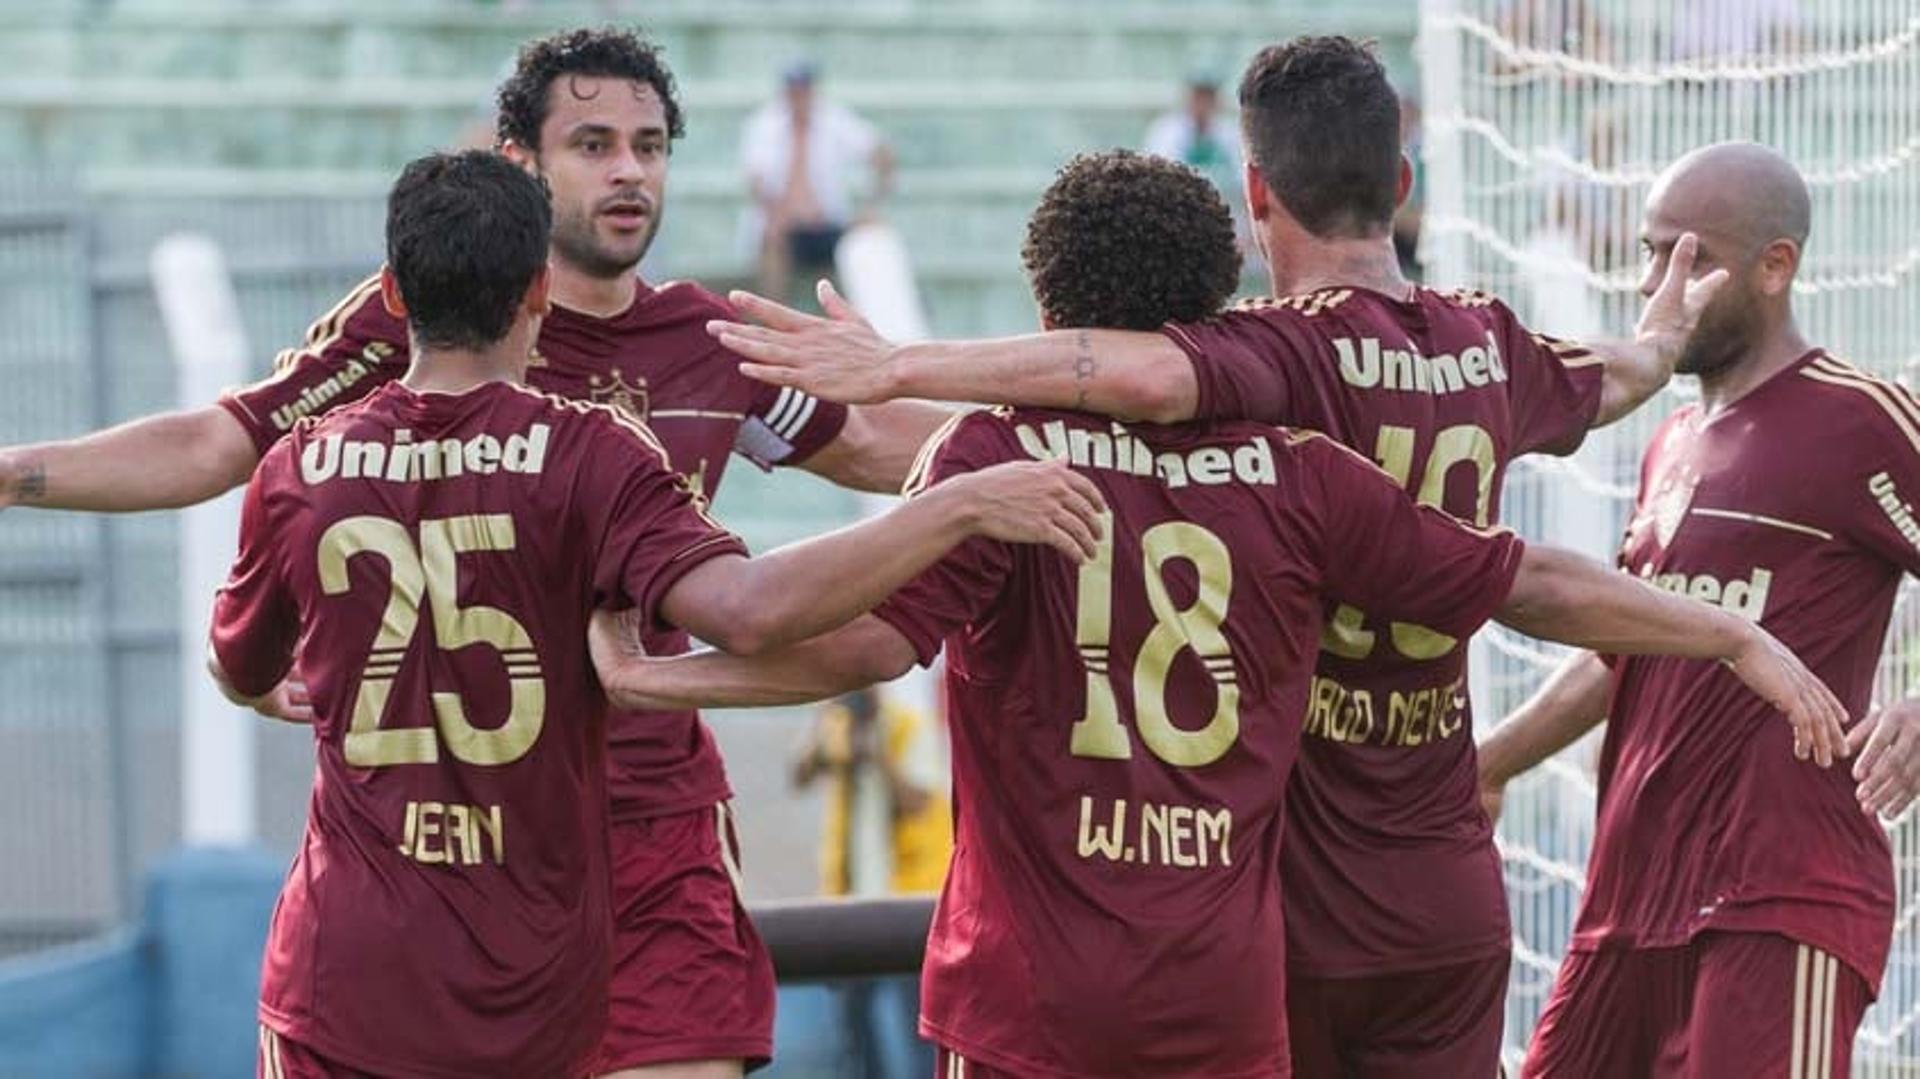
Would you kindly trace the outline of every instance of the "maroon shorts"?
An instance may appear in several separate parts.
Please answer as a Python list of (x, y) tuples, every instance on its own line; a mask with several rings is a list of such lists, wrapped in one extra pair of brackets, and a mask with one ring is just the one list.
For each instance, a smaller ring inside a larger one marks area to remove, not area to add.
[(1440, 968), (1344, 978), (1319, 978), (1290, 975), (1287, 987), (1288, 1030), (1295, 1075), (1303, 1077), (1373, 1077), (1418, 1079), (1439, 1076), (1491, 1079), (1498, 1073), (1510, 955), (1505, 953)]
[(263, 1024), (259, 1029), (259, 1045), (256, 1074), (259, 1079), (382, 1079), (378, 1075), (336, 1062), (299, 1043), (287, 1040)]
[(1819, 1079), (1849, 1075), (1853, 1037), (1871, 1000), (1871, 989), (1857, 972), (1818, 949), (1772, 933), (1705, 933), (1685, 947), (1572, 953), (1566, 958), (1531, 1043), (1523, 1077), (1647, 1076), (1662, 1079), (1716, 1079), (1725, 1075), (1752, 1079)]
[(730, 807), (719, 804), (682, 814), (614, 823), (611, 829), (615, 937), (608, 1027), (594, 1058), (594, 1075), (645, 1065), (713, 1059), (742, 1059), (751, 1070), (771, 1058), (775, 1007), (775, 982), (771, 960), (742, 905), (739, 888), (739, 849)]

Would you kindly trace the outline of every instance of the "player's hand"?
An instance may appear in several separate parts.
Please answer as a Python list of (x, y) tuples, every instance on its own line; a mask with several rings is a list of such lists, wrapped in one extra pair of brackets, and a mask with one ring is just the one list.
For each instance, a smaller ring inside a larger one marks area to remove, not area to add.
[(307, 687), (296, 669), (267, 694), (250, 702), (250, 708), (264, 717), (295, 724), (311, 724), (315, 717)]
[(709, 321), (706, 330), (728, 348), (748, 359), (739, 366), (742, 373), (769, 384), (796, 388), (819, 398), (847, 404), (875, 403), (893, 399), (890, 365), (897, 347), (881, 335), (824, 279), (817, 284), (817, 296), (828, 317), (810, 315), (745, 291), (734, 291), (729, 298), (740, 311), (759, 325), (721, 320)]
[(1848, 733), (1848, 746), (1857, 753), (1852, 775), (1858, 782), (1856, 795), (1864, 811), (1890, 818), (1900, 816), (1920, 792), (1920, 701), (1908, 699), (1871, 713)]
[(940, 497), (956, 499), (973, 534), (1013, 543), (1043, 543), (1056, 548), (1076, 563), (1094, 558), (1105, 525), (1106, 505), (1097, 487), (1088, 479), (1070, 470), (1062, 459), (1048, 461), (1007, 463), (951, 478), (931, 488), (922, 498)]
[(1762, 628), (1755, 626), (1747, 644), (1727, 666), (1756, 694), (1786, 714), (1793, 731), (1795, 757), (1804, 760), (1811, 756), (1822, 767), (1830, 767), (1835, 757), (1845, 757), (1850, 751), (1844, 729), (1846, 712), (1832, 692), (1795, 655)]
[(1729, 278), (1724, 267), (1695, 280), (1691, 277), (1698, 249), (1698, 237), (1690, 232), (1681, 236), (1670, 255), (1664, 278), (1644, 308), (1636, 329), (1636, 341), (1653, 346), (1669, 369), (1676, 362), (1709, 302)]

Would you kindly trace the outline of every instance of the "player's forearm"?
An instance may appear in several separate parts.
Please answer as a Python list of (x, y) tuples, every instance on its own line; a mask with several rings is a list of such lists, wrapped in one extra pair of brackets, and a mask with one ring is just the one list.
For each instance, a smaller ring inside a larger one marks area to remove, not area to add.
[(1497, 620), (1528, 635), (1605, 653), (1654, 654), (1737, 661), (1762, 637), (1752, 623), (1719, 608), (1663, 591), (1571, 552), (1537, 546), (1527, 548), (1507, 602), (1495, 615)]
[(907, 480), (922, 447), (932, 434), (956, 414), (949, 408), (917, 401), (891, 401), (886, 403), (853, 407), (839, 438), (799, 466), (847, 488), (880, 493), (898, 493)]
[(1603, 361), (1604, 369), (1601, 403), (1594, 422), (1595, 427), (1608, 425), (1632, 412), (1665, 386), (1671, 378), (1676, 357), (1655, 344), (1637, 341), (1594, 342), (1588, 346)]
[(1544, 762), (1605, 720), (1611, 692), (1611, 675), (1593, 652), (1580, 652), (1559, 667), (1539, 690), (1492, 731), (1477, 749), (1482, 786), (1502, 784)]
[(963, 342), (927, 342), (899, 346), (891, 362), (893, 397), (1071, 409), (1101, 413), (1123, 419), (1168, 423), (1192, 419), (1197, 407), (1197, 381), (1189, 358), (1165, 336), (1149, 332), (1073, 329), (1019, 337)]
[(245, 482), (258, 460), (252, 441), (238, 422), (217, 406), (191, 411), (156, 415), (76, 439), (0, 449), (0, 504), (106, 512), (117, 512), (177, 508), (205, 501)]
[[(866, 618), (833, 632), (763, 656), (744, 658), (710, 650), (669, 658), (628, 658), (613, 669), (599, 671), (610, 701), (618, 709), (632, 711), (774, 706), (822, 700), (900, 675), (911, 663), (914, 655), (898, 633), (877, 619)], [(796, 782), (803, 784), (813, 778), (817, 753), (796, 768)]]
[(793, 543), (743, 563), (718, 603), (685, 622), (670, 609), (668, 618), (735, 655), (758, 655), (839, 627), (873, 608), (977, 530), (974, 509), (952, 484), (942, 484), (878, 517), (825, 535)]

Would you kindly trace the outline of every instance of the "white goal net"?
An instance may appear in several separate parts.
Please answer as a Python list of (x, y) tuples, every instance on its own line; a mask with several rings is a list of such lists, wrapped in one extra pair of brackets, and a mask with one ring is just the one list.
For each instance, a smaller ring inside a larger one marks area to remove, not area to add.
[[(1861, 367), (1912, 385), (1920, 370), (1920, 0), (1423, 0), (1421, 26), (1426, 204), (1421, 254), (1431, 281), (1486, 289), (1507, 298), (1534, 327), (1566, 336), (1625, 335), (1639, 309), (1639, 206), (1659, 169), (1689, 149), (1722, 139), (1754, 139), (1780, 149), (1803, 170), (1814, 193), (1813, 230), (1795, 297), (1800, 324), (1812, 339)], [(1594, 825), (1593, 744), (1584, 742), (1509, 789), (1500, 835), (1517, 936), (1507, 1026), (1508, 1053), (1515, 1060), (1530, 1037), (1568, 939)], [(1655, 425), (1694, 389), (1683, 378), (1649, 408), (1595, 437), (1573, 458), (1516, 461), (1506, 496), (1509, 522), (1525, 533), (1608, 558), (1626, 520), (1640, 452)], [(1869, 1077), (1920, 1073), (1920, 824), (1912, 812), (1890, 827), (1901, 891), (1893, 951), (1880, 1001), (1868, 1015), (1856, 1045), (1855, 1072)], [(1496, 629), (1475, 640), (1474, 689), (1482, 724), (1496, 721), (1535, 687), (1558, 657), (1552, 650)], [(1909, 581), (1889, 636), (1877, 692), (1883, 700), (1910, 692), (1920, 680), (1920, 607)]]

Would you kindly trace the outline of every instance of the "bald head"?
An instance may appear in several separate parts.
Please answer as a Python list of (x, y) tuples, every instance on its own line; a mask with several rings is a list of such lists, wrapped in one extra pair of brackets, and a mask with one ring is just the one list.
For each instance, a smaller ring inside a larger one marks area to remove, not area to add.
[(1648, 199), (1649, 227), (1663, 223), (1700, 234), (1703, 241), (1718, 239), (1728, 260), (1748, 259), (1772, 242), (1786, 240), (1803, 249), (1810, 230), (1810, 198), (1804, 179), (1788, 160), (1768, 147), (1748, 142), (1724, 142), (1695, 150), (1680, 158), (1657, 179)]
[(1696, 150), (1679, 159), (1658, 178), (1647, 198), (1643, 242), (1649, 257), (1641, 292), (1650, 296), (1668, 270), (1669, 261), (1682, 235), (1692, 232), (1699, 243), (1690, 273), (1697, 277), (1721, 268), (1728, 272), (1728, 280), (1705, 308), (1676, 365), (1676, 370), (1708, 377), (1734, 369), (1762, 340), (1791, 324), (1791, 287), (1810, 228), (1810, 199), (1804, 180), (1785, 157), (1754, 143), (1728, 142)]

